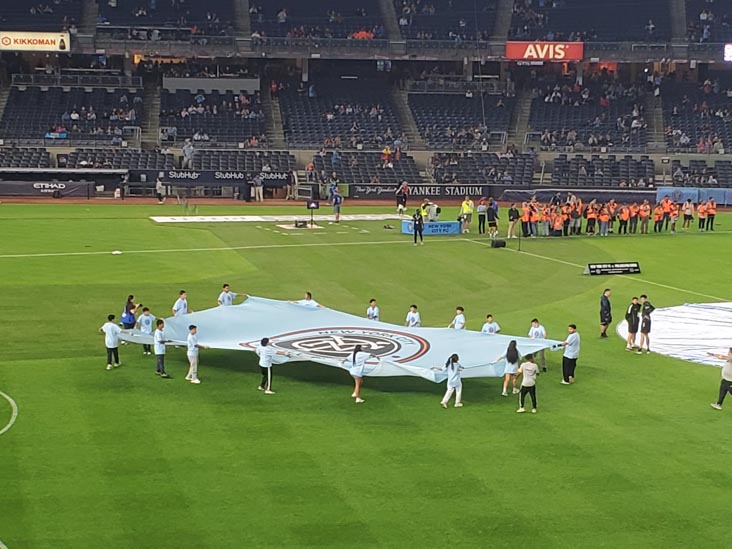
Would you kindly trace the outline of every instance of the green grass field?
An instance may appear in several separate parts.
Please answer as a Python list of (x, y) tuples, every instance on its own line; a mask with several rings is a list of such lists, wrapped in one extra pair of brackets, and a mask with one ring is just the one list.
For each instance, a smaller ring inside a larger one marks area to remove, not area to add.
[[(280, 234), (272, 224), (246, 223), (155, 225), (147, 216), (180, 213), (178, 207), (31, 205), (0, 205), (0, 327), (0, 389), (16, 400), (20, 413), (14, 426), (0, 437), (0, 539), (9, 549), (46, 548), (381, 546), (400, 547), (722, 547), (729, 536), (728, 512), (731, 408), (718, 413), (709, 407), (717, 392), (720, 370), (655, 355), (629, 355), (617, 335), (601, 342), (597, 324), (598, 300), (604, 286), (611, 286), (616, 319), (632, 295), (647, 293), (657, 307), (719, 299), (732, 301), (729, 278), (732, 214), (720, 214), (718, 233), (522, 241), (522, 253), (491, 249), (466, 238), (443, 238), (418, 249), (396, 231), (383, 231), (383, 222), (346, 223), (299, 235)], [(165, 382), (154, 375), (154, 357), (143, 357), (139, 346), (121, 347), (123, 368), (105, 372), (103, 339), (96, 331), (110, 312), (118, 315), (129, 292), (160, 316), (167, 316), (180, 288), (186, 288), (194, 311), (213, 306), (223, 281), (235, 291), (293, 300), (309, 289), (326, 306), (362, 315), (370, 297), (378, 298), (384, 321), (401, 324), (410, 302), (419, 303), (424, 325), (447, 325), (457, 305), (464, 305), (470, 329), (479, 329), (486, 313), (491, 311), (507, 334), (525, 335), (533, 315), (542, 319), (551, 338), (562, 339), (572, 321), (584, 337), (575, 386), (560, 386), (560, 353), (548, 353), (550, 373), (538, 379), (539, 415), (517, 415), (515, 398), (501, 398), (499, 379), (465, 380), (464, 408), (443, 410), (438, 404), (445, 387), (414, 378), (366, 379), (362, 407), (350, 400), (352, 381), (346, 372), (305, 362), (277, 367), (277, 396), (266, 397), (255, 389), (260, 378), (253, 354), (202, 350), (199, 387), (183, 382), (187, 366), (183, 349), (170, 349), (167, 367), (175, 379)], [(640, 260), (644, 274), (624, 278), (586, 277), (577, 265), (604, 260)], [(284, 209), (201, 207), (200, 214), (301, 212)], [(11, 407), (0, 398), (0, 430), (10, 419)], [(386, 208), (347, 208), (346, 213), (392, 211)]]

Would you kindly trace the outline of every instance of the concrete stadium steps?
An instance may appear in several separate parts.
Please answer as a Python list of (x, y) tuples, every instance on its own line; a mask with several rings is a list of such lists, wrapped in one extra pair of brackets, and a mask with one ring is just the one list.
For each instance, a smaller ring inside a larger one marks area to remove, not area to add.
[(532, 99), (530, 90), (519, 90), (516, 95), (516, 100), (510, 122), (507, 137), (507, 144), (511, 143), (520, 148), (524, 142), (526, 134), (530, 130), (529, 125), (529, 121)]
[(420, 134), (419, 130), (408, 103), (408, 94), (406, 90), (402, 90), (392, 87), (390, 90), (390, 94), (399, 122), (400, 126), (406, 135), (410, 148), (415, 148), (422, 149), (426, 148), (426, 143)]
[(398, 24), (398, 20), (394, 4), (393, 4), (392, 0), (378, 0), (386, 37), (390, 40), (395, 40), (399, 41), (402, 40), (401, 32)]
[(647, 147), (649, 151), (656, 151), (666, 147), (664, 132), (664, 122), (663, 117), (662, 102), (661, 97), (657, 98), (651, 93), (646, 95), (644, 105), (645, 110), (644, 117), (647, 124)]
[(1, 121), (5, 108), (10, 92), (10, 86), (4, 86), (0, 88), (0, 119)]
[(145, 115), (141, 125), (141, 141), (146, 144), (152, 144), (157, 145), (159, 140), (160, 118), (161, 94), (161, 88), (156, 82), (150, 81), (144, 83), (143, 99), (143, 103), (145, 111)]
[(672, 40), (675, 42), (687, 42), (687, 21), (686, 4), (685, 0), (670, 0), (670, 11), (672, 34)]
[(251, 35), (251, 19), (249, 14), (250, 4), (250, 0), (234, 0), (234, 27), (237, 33), (243, 34), (248, 39)]
[(260, 81), (260, 91), (261, 105), (265, 121), (265, 133), (271, 148), (286, 148), (286, 144), (282, 114), (280, 109), (279, 100), (272, 100), (269, 88), (269, 79), (263, 77)]
[(81, 20), (79, 23), (78, 29), (80, 33), (93, 35), (95, 34), (99, 11), (99, 6), (95, 0), (85, 0), (83, 3)]
[(497, 6), (497, 10), (495, 23), (491, 39), (495, 41), (507, 41), (509, 33), (513, 11), (514, 0), (499, 0)]

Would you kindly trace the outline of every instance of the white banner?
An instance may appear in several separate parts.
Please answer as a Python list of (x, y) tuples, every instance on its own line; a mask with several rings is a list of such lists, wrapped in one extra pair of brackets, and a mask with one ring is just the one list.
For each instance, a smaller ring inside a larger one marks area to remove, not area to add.
[(49, 33), (41, 32), (12, 32), (0, 31), (0, 51), (41, 51), (66, 52), (70, 51), (70, 36), (68, 32)]

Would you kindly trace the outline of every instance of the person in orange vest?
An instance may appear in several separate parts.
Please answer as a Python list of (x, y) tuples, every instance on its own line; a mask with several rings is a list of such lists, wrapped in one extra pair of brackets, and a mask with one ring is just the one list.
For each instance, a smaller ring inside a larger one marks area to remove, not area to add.
[(521, 227), (521, 233), (524, 238), (529, 237), (530, 233), (530, 229), (529, 225), (530, 221), (530, 210), (529, 206), (527, 202), (522, 202)]
[(651, 213), (651, 207), (648, 200), (644, 200), (642, 204), (639, 209), (640, 229), (640, 234), (648, 234), (649, 226), (649, 221)]
[(533, 239), (539, 235), (538, 227), (541, 216), (540, 213), (539, 206), (540, 205), (533, 201), (530, 203), (529, 222), (530, 234)]
[(552, 214), (552, 222), (553, 230), (552, 232), (553, 236), (563, 236), (564, 221), (564, 217), (562, 213), (560, 208), (557, 207)]
[(695, 210), (694, 205), (691, 199), (687, 199), (682, 207), (683, 217), (682, 229), (688, 229), (693, 222), (694, 218), (694, 212)]
[(665, 229), (663, 230), (668, 230), (672, 205), (673, 203), (668, 195), (665, 195), (660, 204), (662, 209), (663, 215), (663, 220), (665, 223)]
[(574, 210), (570, 212), (570, 228), (569, 233), (573, 235), (577, 235), (581, 234), (581, 230), (583, 211), (583, 203), (581, 199), (577, 198), (574, 203)]
[(670, 219), (671, 231), (670, 229), (671, 234), (676, 234), (676, 225), (679, 219), (680, 205), (675, 203), (672, 203), (670, 214)]
[(568, 236), (570, 232), (571, 215), (572, 205), (565, 203), (557, 208), (560, 209), (563, 221), (563, 225), (562, 230), (563, 236)]
[(697, 207), (698, 223), (699, 231), (703, 232), (705, 231), (707, 212), (707, 206), (704, 201), (700, 201)]
[(549, 205), (544, 205), (541, 212), (541, 224), (540, 226), (541, 230), (540, 232), (541, 236), (550, 236), (551, 212)]
[(654, 229), (654, 233), (659, 233), (663, 231), (664, 212), (662, 204), (658, 203), (655, 207), (653, 211)]
[(602, 205), (599, 210), (599, 216), (598, 214), (599, 222), (599, 232), (600, 236), (608, 236), (610, 221), (611, 217), (610, 212), (608, 205)]
[(636, 203), (632, 203), (629, 208), (629, 230), (632, 235), (637, 233), (639, 214), (639, 207)]
[(716, 203), (713, 198), (709, 198), (706, 208), (707, 219), (706, 222), (706, 231), (714, 231), (714, 222), (716, 214)]
[(627, 234), (628, 223), (630, 216), (630, 208), (626, 205), (622, 205), (619, 210), (619, 223), (618, 234)]
[(587, 205), (585, 212), (587, 220), (586, 231), (587, 235), (595, 235), (595, 231), (597, 215), (596, 202), (594, 199)]

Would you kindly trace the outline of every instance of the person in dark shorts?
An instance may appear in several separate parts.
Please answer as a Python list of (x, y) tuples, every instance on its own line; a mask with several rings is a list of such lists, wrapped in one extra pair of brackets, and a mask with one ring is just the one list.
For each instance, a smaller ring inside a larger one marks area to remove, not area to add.
[(625, 319), (628, 325), (628, 334), (626, 347), (626, 351), (630, 351), (634, 349), (636, 345), (636, 339), (638, 331), (640, 319), (639, 318), (641, 307), (637, 297), (633, 297), (631, 303), (627, 309), (625, 315)]
[(640, 296), (641, 306), (641, 318), (640, 331), (641, 335), (640, 340), (640, 344), (636, 354), (642, 354), (643, 345), (646, 344), (646, 353), (650, 354), (651, 315), (655, 308), (650, 302), (645, 294)]
[(499, 218), (496, 205), (493, 201), (493, 199), (489, 199), (488, 207), (486, 211), (486, 217), (488, 224), (488, 233), (489, 237), (494, 238), (498, 237), (498, 220)]
[(609, 325), (612, 321), (611, 306), (610, 300), (611, 290), (607, 288), (603, 291), (600, 301), (600, 338), (607, 338), (607, 330)]
[(580, 337), (575, 324), (568, 325), (568, 334), (567, 338), (561, 345), (564, 349), (562, 367), (562, 379), (561, 384), (566, 385), (574, 384), (575, 372), (580, 350)]

